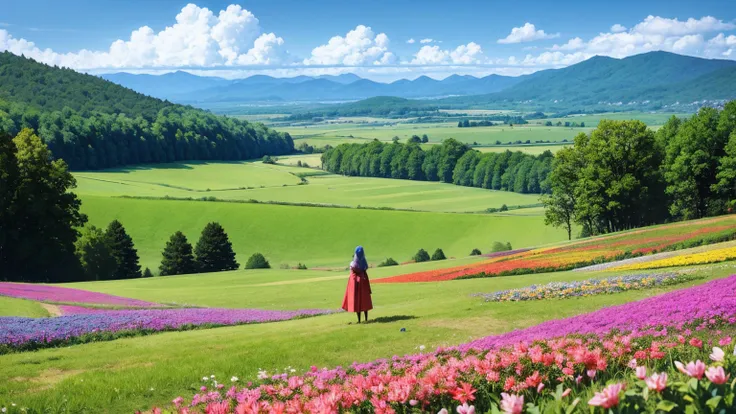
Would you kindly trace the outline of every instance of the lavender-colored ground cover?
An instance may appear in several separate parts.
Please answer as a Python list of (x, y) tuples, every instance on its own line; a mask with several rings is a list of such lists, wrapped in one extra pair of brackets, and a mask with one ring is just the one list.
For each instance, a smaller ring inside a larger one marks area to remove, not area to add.
[(63, 303), (75, 303), (92, 304), (116, 306), (139, 307), (159, 307), (163, 305), (145, 301), (77, 289), (45, 285), (20, 283), (0, 282), (0, 296), (5, 296), (39, 301)]
[(736, 323), (736, 275), (689, 288), (671, 292), (639, 301), (605, 308), (597, 311), (565, 319), (548, 321), (541, 324), (524, 329), (484, 338), (460, 346), (460, 350), (494, 348), (511, 344), (558, 337), (574, 334), (593, 334), (604, 335), (614, 330), (642, 334), (665, 335), (668, 328), (682, 329), (694, 324), (693, 329), (713, 324), (719, 321), (725, 321), (731, 324)]
[(312, 316), (336, 312), (337, 311), (311, 309), (288, 311), (249, 309), (197, 308), (128, 310), (104, 310), (75, 307), (63, 307), (74, 314), (57, 317), (45, 318), (0, 317), (0, 345), (20, 348), (32, 344), (42, 345), (73, 340), (81, 336), (91, 334), (113, 334), (125, 331), (156, 331), (175, 330), (195, 326), (217, 326), (267, 322), (287, 320), (302, 316)]

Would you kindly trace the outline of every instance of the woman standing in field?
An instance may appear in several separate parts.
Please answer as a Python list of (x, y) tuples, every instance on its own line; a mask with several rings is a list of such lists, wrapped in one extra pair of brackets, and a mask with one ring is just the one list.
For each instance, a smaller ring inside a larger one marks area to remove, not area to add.
[(368, 322), (368, 311), (372, 310), (371, 289), (367, 273), (368, 266), (362, 246), (358, 246), (355, 251), (353, 260), (350, 264), (350, 274), (342, 306), (343, 309), (348, 312), (356, 312), (359, 324), (361, 321), (361, 312), (363, 312), (365, 321)]

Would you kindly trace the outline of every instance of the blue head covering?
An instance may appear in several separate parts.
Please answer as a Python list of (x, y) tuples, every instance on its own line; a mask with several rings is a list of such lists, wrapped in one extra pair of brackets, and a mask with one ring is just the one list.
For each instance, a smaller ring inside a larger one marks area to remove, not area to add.
[(362, 246), (356, 247), (354, 257), (350, 267), (358, 268), (364, 271), (368, 269), (368, 264), (365, 255), (364, 250)]

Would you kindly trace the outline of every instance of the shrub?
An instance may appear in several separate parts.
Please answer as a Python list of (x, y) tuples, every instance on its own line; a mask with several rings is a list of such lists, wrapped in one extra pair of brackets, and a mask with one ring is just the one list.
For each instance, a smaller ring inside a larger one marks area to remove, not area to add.
[(291, 269), (291, 266), (287, 263), (283, 263), (278, 267), (281, 269), (287, 270)]
[(399, 264), (400, 263), (396, 262), (393, 258), (387, 258), (386, 260), (378, 264), (377, 267), (382, 267), (395, 266)]
[(478, 249), (476, 248), (471, 251), (470, 256), (477, 256), (482, 254), (482, 252)]
[(503, 212), (508, 211), (508, 206), (505, 204), (504, 204), (500, 207), (499, 211)]
[(143, 278), (149, 278), (154, 276), (150, 269), (147, 267), (146, 267), (142, 275)]
[(297, 269), (302, 270), (306, 270), (308, 269), (306, 265), (301, 263), (298, 263)]
[(266, 164), (274, 164), (276, 163), (277, 159), (276, 157), (272, 157), (268, 155), (266, 155), (262, 158), (262, 162)]
[(259, 253), (254, 253), (248, 260), (245, 266), (245, 269), (266, 269), (270, 268), (270, 264), (263, 255)]
[(433, 254), (431, 258), (431, 260), (435, 261), (436, 260), (444, 260), (447, 258), (442, 250), (443, 249), (438, 248)]
[(507, 242), (505, 244), (501, 242), (497, 241), (493, 243), (491, 250), (493, 252), (499, 252), (512, 250), (511, 244)]
[(423, 249), (419, 249), (419, 251), (413, 256), (413, 260), (417, 263), (429, 261), (430, 257), (428, 253)]

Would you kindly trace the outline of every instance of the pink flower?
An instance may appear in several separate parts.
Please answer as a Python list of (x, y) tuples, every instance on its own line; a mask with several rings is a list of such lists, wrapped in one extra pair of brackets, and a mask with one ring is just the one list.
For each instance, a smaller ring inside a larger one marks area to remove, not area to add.
[(702, 347), (703, 343), (703, 341), (698, 338), (694, 338), (696, 337), (690, 339), (689, 344), (695, 347), (700, 348)]
[(619, 403), (619, 395), (624, 388), (625, 388), (624, 384), (619, 383), (615, 383), (610, 385), (603, 389), (603, 391), (595, 393), (594, 397), (589, 400), (588, 404), (592, 406), (598, 406), (604, 408), (611, 408), (617, 406)]
[(177, 408), (181, 405), (184, 400), (180, 395), (179, 397), (175, 398), (172, 402)]
[(540, 393), (541, 393), (544, 388), (545, 388), (545, 384), (544, 383), (540, 383), (537, 387), (537, 392)]
[(587, 376), (592, 379), (595, 377), (597, 371), (593, 369), (586, 371)]
[(636, 375), (638, 379), (643, 380), (646, 378), (646, 367), (642, 366), (640, 366), (636, 368)]
[(667, 377), (667, 373), (661, 373), (659, 374), (655, 373), (650, 377), (645, 379), (645, 382), (650, 390), (654, 390), (660, 392), (666, 388)]
[(562, 398), (563, 396), (563, 398), (567, 396), (572, 392), (571, 388), (567, 388), (561, 395)]
[(634, 357), (627, 365), (628, 367), (632, 369), (636, 369), (638, 365), (637, 361)]
[(720, 366), (716, 367), (709, 367), (705, 374), (708, 379), (713, 383), (719, 385), (723, 384), (727, 382), (729, 376), (725, 374), (723, 367)]
[(205, 386), (201, 386), (200, 388), (200, 392), (201, 391), (203, 392), (207, 390), (207, 387)]
[(447, 409), (443, 408), (436, 414), (449, 414)]
[(719, 341), (719, 345), (722, 346), (726, 346), (731, 344), (732, 339), (730, 336), (726, 336), (726, 337), (720, 339)]
[(706, 368), (704, 363), (699, 360), (695, 362), (689, 362), (685, 367), (681, 362), (677, 361), (674, 363), (679, 371), (693, 378), (702, 379)]
[(413, 399), (409, 401), (409, 404), (412, 406), (416, 406), (419, 402), (417, 400)]
[(472, 405), (468, 405), (466, 402), (462, 405), (457, 407), (456, 410), (458, 414), (475, 414), (475, 407)]
[(713, 361), (718, 362), (723, 362), (725, 355), (725, 353), (721, 348), (717, 347), (713, 347), (713, 351), (710, 355), (710, 359)]
[(501, 393), (502, 399), (500, 405), (502, 411), (508, 414), (518, 414), (522, 413), (523, 409), (524, 402), (524, 398), (525, 397), (513, 394)]

